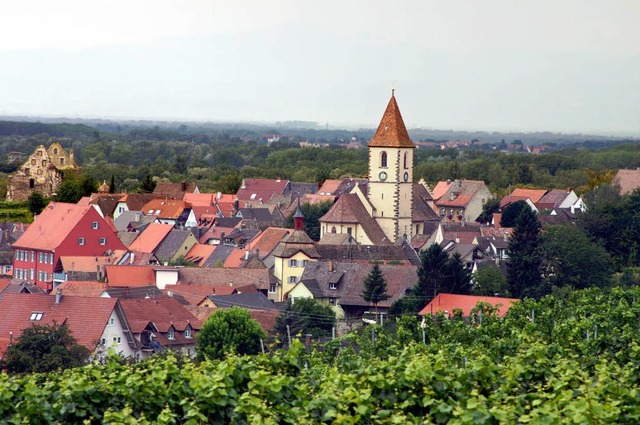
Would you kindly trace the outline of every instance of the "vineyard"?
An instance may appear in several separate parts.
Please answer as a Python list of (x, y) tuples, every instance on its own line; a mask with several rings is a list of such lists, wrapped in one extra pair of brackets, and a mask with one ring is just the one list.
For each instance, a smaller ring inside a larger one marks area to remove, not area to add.
[(298, 341), (289, 349), (259, 356), (229, 356), (225, 361), (196, 363), (168, 355), (129, 366), (113, 358), (103, 365), (95, 365), (47, 375), (0, 376), (0, 421), (12, 423), (224, 424), (309, 424), (324, 423), (347, 424), (440, 423), (463, 424), (528, 423), (560, 424), (620, 423), (637, 424), (640, 420), (640, 288), (600, 290), (595, 288), (518, 303), (500, 320), (489, 306), (479, 306), (469, 321), (456, 314), (451, 318), (438, 317), (421, 322), (402, 316), (390, 327), (368, 326), (359, 334), (351, 334), (310, 350)]

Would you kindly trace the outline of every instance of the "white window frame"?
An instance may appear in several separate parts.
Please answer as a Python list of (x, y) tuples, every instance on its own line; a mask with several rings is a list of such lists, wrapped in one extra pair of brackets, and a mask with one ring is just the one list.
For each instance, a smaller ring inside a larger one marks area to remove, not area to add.
[(107, 238), (105, 237), (101, 237), (99, 240), (99, 245), (103, 246), (107, 244)]
[(175, 340), (175, 332), (173, 328), (170, 328), (167, 333), (167, 339), (171, 340)]
[(44, 313), (43, 312), (33, 311), (31, 315), (29, 320), (32, 321), (40, 321), (42, 318)]
[(192, 337), (192, 335), (191, 328), (186, 328), (184, 332), (184, 337), (187, 339), (191, 339)]
[(97, 230), (95, 229), (99, 229), (99, 223), (97, 221), (93, 221), (91, 225), (92, 229)]
[(84, 237), (79, 237), (78, 240), (78, 245), (80, 246), (84, 246), (86, 241)]
[(276, 293), (277, 291), (277, 285), (275, 284), (270, 284), (268, 293)]

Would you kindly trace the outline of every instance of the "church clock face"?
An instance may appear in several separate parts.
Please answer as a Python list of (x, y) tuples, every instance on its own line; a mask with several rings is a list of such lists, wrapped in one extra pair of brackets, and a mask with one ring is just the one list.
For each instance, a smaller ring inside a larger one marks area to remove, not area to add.
[(383, 171), (379, 173), (379, 178), (381, 181), (385, 181), (387, 178), (387, 173)]
[(407, 182), (409, 178), (408, 172), (404, 172), (404, 173), (403, 177), (405, 182)]

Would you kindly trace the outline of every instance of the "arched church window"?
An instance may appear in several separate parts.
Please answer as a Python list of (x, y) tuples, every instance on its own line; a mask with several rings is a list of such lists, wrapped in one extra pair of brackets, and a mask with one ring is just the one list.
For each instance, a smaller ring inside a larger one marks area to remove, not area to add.
[(380, 158), (381, 158), (380, 165), (382, 167), (387, 167), (387, 153), (383, 151)]
[(331, 233), (336, 233), (337, 231), (335, 226), (332, 226), (331, 231)]
[(403, 160), (404, 164), (404, 168), (406, 169), (408, 168), (407, 161), (407, 151), (406, 153), (405, 151)]

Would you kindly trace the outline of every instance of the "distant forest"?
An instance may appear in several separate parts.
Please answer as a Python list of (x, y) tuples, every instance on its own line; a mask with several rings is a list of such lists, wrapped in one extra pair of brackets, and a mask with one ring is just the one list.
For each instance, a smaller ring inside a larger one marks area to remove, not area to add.
[[(13, 121), (0, 121), (0, 196), (4, 196), (6, 177), (20, 165), (19, 161), (8, 163), (9, 152), (21, 152), (27, 156), (39, 145), (58, 141), (67, 149), (73, 149), (84, 174), (98, 182), (114, 180), (119, 191), (136, 191), (147, 174), (156, 180), (196, 182), (202, 190), (235, 193), (243, 178), (281, 178), (304, 182), (321, 182), (328, 178), (362, 177), (367, 175), (367, 148), (345, 149), (340, 144), (355, 141), (364, 146), (373, 135), (374, 129), (358, 131), (274, 127), (249, 124), (219, 124), (127, 122), (57, 123)], [(619, 168), (634, 168), (640, 165), (640, 141), (610, 138), (588, 139), (583, 136), (555, 135), (551, 133), (511, 134), (491, 133), (491, 137), (483, 138), (483, 133), (463, 133), (468, 138), (453, 138), (443, 132), (439, 137), (427, 137), (426, 130), (411, 130), (413, 141), (471, 140), (471, 136), (484, 143), (473, 147), (440, 149), (436, 147), (418, 147), (415, 157), (415, 180), (423, 178), (431, 185), (440, 180), (461, 178), (485, 181), (499, 196), (515, 185), (546, 188), (572, 188), (584, 193)], [(542, 141), (554, 148), (545, 154), (511, 153), (501, 152), (500, 148), (512, 143), (537, 144)], [(326, 145), (322, 148), (309, 147), (301, 148), (299, 143), (304, 141)], [(266, 140), (271, 135), (282, 135), (279, 141), (268, 144)]]

